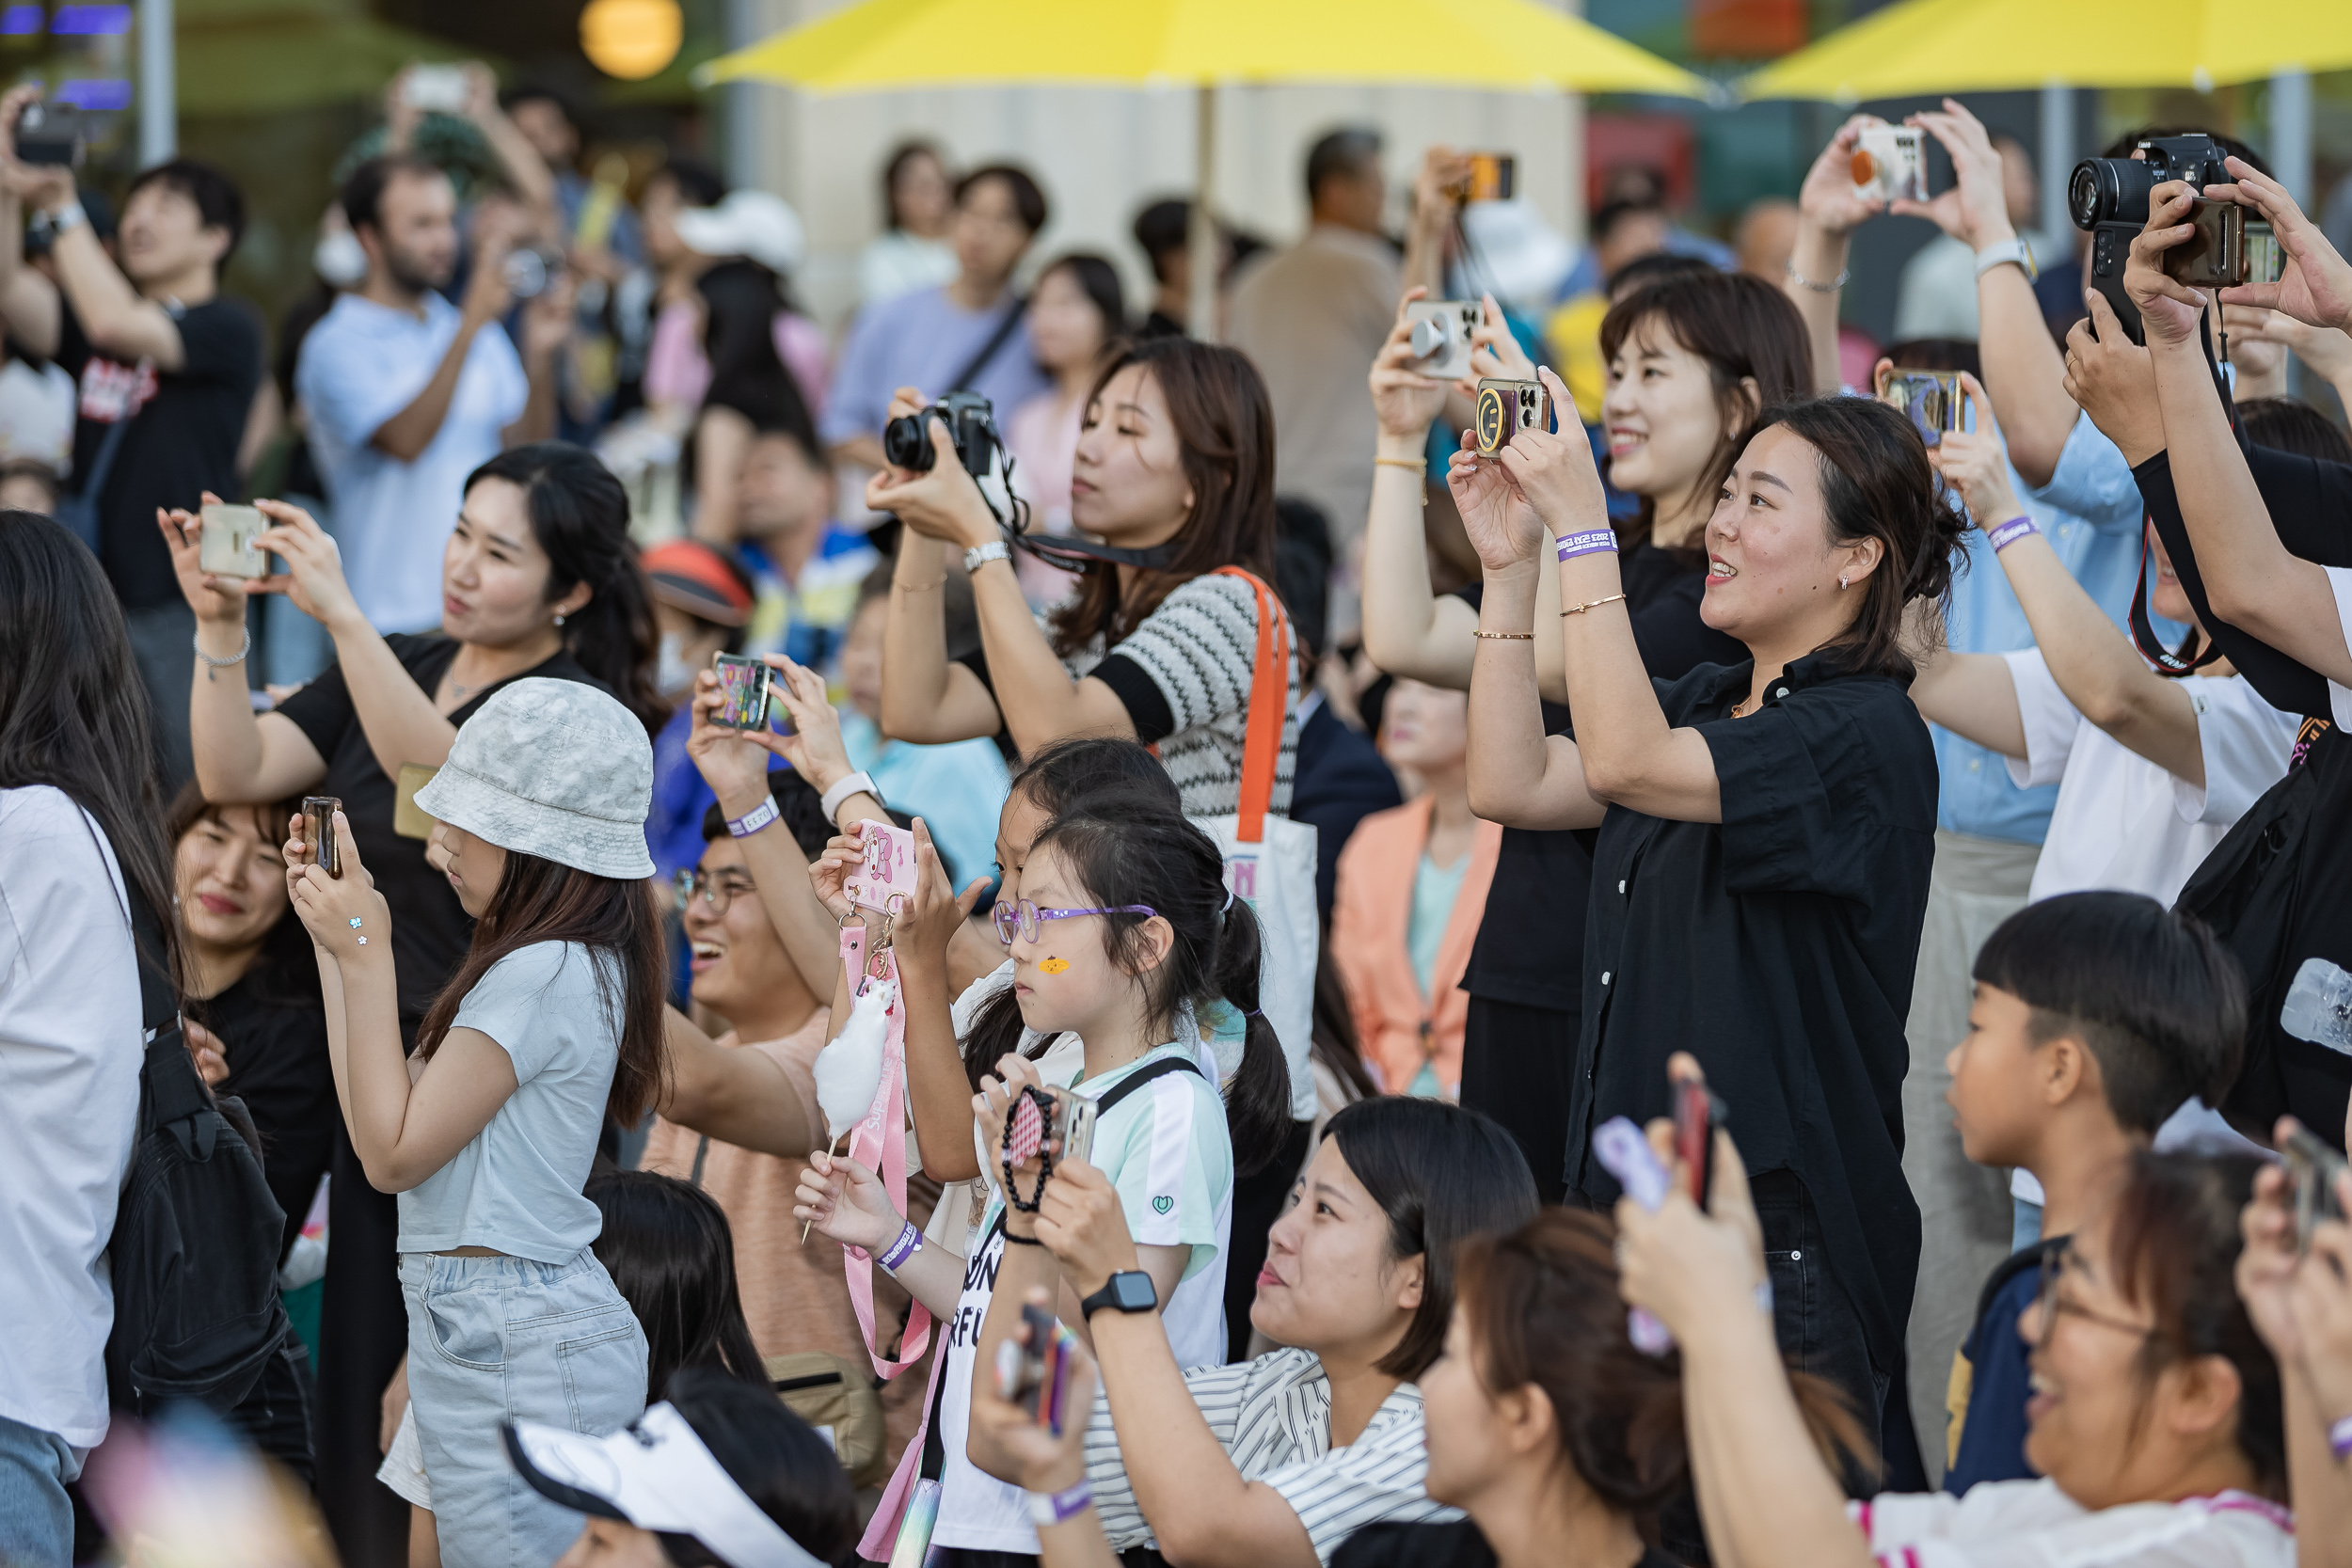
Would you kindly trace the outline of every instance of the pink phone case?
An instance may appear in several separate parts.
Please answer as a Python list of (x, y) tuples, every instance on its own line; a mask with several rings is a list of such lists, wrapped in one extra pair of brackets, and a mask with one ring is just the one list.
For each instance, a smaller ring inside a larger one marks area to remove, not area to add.
[(898, 915), (911, 903), (918, 884), (914, 841), (912, 832), (884, 822), (863, 818), (860, 825), (865, 854), (861, 863), (845, 878), (844, 888), (850, 899), (858, 906)]

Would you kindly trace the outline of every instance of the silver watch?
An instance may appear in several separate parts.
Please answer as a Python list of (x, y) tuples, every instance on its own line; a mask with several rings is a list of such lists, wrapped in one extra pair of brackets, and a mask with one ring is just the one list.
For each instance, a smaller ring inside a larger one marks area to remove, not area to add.
[(1000, 539), (968, 548), (963, 554), (963, 562), (967, 575), (976, 574), (980, 566), (991, 562), (1009, 560), (1009, 546)]
[(1975, 276), (1980, 277), (1994, 267), (2014, 262), (2023, 270), (2029, 283), (2038, 280), (2038, 269), (2027, 242), (2021, 236), (2014, 236), (2009, 240), (1993, 245), (1976, 252)]

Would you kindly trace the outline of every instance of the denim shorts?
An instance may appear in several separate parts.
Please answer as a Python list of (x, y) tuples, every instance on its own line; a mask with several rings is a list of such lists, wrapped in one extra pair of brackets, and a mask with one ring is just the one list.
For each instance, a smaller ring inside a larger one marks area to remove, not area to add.
[(585, 1247), (561, 1265), (511, 1257), (454, 1257), (412, 1253), (401, 1257), (400, 1275), (409, 1321), (409, 1386), (444, 1568), (544, 1568), (563, 1554), (582, 1528), (581, 1515), (543, 1498), (515, 1473), (499, 1433), (501, 1420), (529, 1420), (598, 1434), (617, 1430), (645, 1407), (648, 1350), (644, 1331), (599, 1260)]

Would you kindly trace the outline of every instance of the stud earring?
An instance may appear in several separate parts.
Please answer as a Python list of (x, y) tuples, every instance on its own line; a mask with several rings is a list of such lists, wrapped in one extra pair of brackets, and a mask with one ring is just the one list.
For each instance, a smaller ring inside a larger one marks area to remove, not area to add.
[[(553, 624), (555, 627), (561, 628), (565, 624), (565, 615), (559, 611), (553, 616)], [(1841, 588), (1844, 581), (1841, 578)]]
[[(1842, 592), (1850, 586), (1848, 576), (1841, 574), (1836, 583)], [(560, 624), (562, 618), (558, 618)]]

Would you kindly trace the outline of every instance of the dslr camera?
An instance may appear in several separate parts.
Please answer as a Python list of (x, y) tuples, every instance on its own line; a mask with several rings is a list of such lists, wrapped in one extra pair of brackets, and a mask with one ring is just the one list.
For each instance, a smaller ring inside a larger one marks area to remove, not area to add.
[(2204, 288), (2276, 279), (2280, 257), (2269, 225), (2247, 220), (2245, 209), (2234, 202), (2207, 200), (2201, 193), (2206, 184), (2233, 182), (2225, 164), (2226, 150), (2208, 135), (2193, 133), (2141, 140), (2137, 158), (2090, 158), (2076, 165), (2069, 182), (2068, 208), (2076, 226), (2093, 236), (2088, 266), (2090, 284), (2106, 298), (2135, 344), (2146, 341), (2139, 312), (2125, 292), (2122, 280), (2133, 239), (2147, 226), (2153, 188), (2168, 181), (2185, 181), (2198, 193), (2188, 217), (2197, 231), (2191, 240), (2163, 254), (2166, 274), (2191, 287)]
[(896, 467), (920, 472), (932, 468), (935, 453), (927, 427), (933, 419), (945, 423), (964, 469), (977, 480), (987, 474), (1001, 442), (989, 399), (975, 392), (960, 391), (947, 393), (920, 414), (893, 418), (884, 428), (882, 442), (886, 460)]

